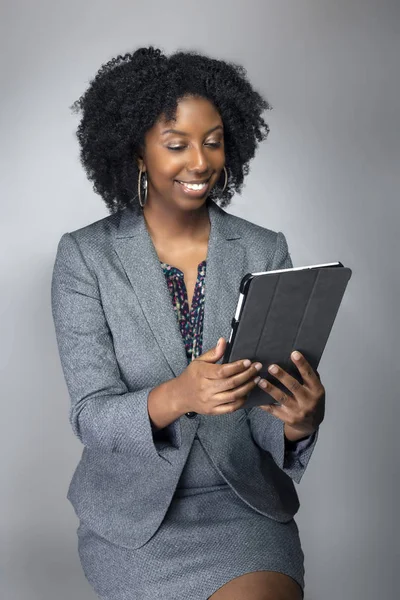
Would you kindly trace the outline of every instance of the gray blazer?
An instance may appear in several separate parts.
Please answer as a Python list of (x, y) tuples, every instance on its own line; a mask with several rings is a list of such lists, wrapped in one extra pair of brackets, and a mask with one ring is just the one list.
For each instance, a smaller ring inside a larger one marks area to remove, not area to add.
[[(239, 496), (257, 511), (281, 522), (291, 520), (300, 505), (293, 481), (299, 483), (319, 435), (314, 436), (313, 443), (288, 464), (284, 464), (283, 422), (258, 407), (238, 410), (230, 415), (213, 416), (199, 415), (191, 419), (184, 415), (166, 428), (164, 440), (152, 429), (147, 410), (147, 397), (152, 388), (180, 374), (188, 365), (184, 346), (163, 272), (139, 208), (129, 208), (62, 236), (59, 242), (53, 272), (51, 294), (53, 318), (61, 363), (71, 401), (70, 420), (74, 432), (84, 446), (81, 459), (70, 484), (68, 496), (79, 518), (97, 533), (112, 542), (133, 549), (142, 546), (157, 530), (169, 506), (201, 419), (209, 419), (206, 435), (198, 430), (198, 437), (219, 471)], [(211, 227), (208, 249), (203, 334), (203, 352), (214, 346), (220, 336), (228, 337), (237, 302), (241, 278), (247, 273), (288, 267), (292, 266), (285, 236), (229, 214), (210, 201), (209, 208)]]

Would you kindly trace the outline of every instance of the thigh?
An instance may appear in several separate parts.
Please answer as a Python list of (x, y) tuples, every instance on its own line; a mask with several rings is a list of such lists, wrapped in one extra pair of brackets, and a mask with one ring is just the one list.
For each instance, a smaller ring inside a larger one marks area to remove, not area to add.
[(234, 578), (217, 590), (208, 600), (302, 600), (303, 594), (301, 587), (295, 580), (288, 576), (281, 573), (269, 571), (258, 571), (245, 574), (239, 577)]

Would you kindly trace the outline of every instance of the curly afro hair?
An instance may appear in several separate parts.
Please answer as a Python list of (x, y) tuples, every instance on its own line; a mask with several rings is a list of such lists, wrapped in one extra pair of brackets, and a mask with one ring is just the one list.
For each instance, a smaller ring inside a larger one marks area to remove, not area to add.
[(101, 67), (85, 92), (71, 107), (74, 113), (82, 112), (82, 117), (76, 133), (80, 144), (80, 159), (89, 180), (93, 182), (93, 188), (104, 200), (110, 213), (123, 210), (137, 200), (138, 167), (135, 157), (144, 143), (144, 135), (158, 120), (162, 114), (169, 121), (175, 120), (178, 100), (188, 96), (199, 96), (210, 100), (219, 112), (224, 125), (225, 164), (229, 176), (227, 188), (222, 193), (223, 182), (211, 190), (209, 197), (219, 203), (221, 207), (227, 206), (235, 192), (241, 193), (244, 177), (249, 171), (249, 162), (254, 156), (258, 143), (266, 139), (270, 128), (261, 116), (263, 111), (272, 107), (247, 81), (245, 68), (236, 64), (211, 58), (193, 51), (186, 52), (178, 51), (168, 57), (159, 49), (150, 46), (113, 58)]

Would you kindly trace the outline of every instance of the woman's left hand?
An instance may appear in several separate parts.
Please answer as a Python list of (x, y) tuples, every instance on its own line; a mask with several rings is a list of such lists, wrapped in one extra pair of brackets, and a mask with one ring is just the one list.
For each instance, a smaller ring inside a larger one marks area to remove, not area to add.
[[(320, 380), (319, 376), (311, 367), (303, 355), (298, 352), (299, 358), (295, 358), (297, 353), (293, 352), (290, 357), (298, 369), (303, 381), (303, 385), (277, 365), (270, 365), (268, 371), (286, 387), (288, 392), (283, 392), (265, 379), (261, 379), (257, 382), (259, 387), (277, 401), (280, 405), (264, 405), (259, 407), (285, 422), (284, 432), (287, 439), (294, 442), (311, 435), (319, 426), (324, 419), (325, 405), (325, 389)], [(278, 368), (277, 372), (272, 371), (274, 367)]]

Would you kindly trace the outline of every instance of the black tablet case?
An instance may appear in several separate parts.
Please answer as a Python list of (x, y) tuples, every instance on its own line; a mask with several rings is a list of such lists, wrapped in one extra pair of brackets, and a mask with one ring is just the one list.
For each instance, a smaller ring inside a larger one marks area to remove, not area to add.
[[(266, 370), (272, 363), (276, 363), (302, 383), (300, 374), (290, 357), (291, 352), (296, 349), (302, 352), (314, 370), (317, 369), (340, 305), (348, 282), (352, 274), (352, 270), (339, 263), (339, 266), (315, 267), (279, 272), (268, 272), (257, 275), (248, 274), (243, 278), (240, 290), (244, 297), (238, 318), (233, 320), (230, 339), (223, 359), (224, 363), (246, 358), (252, 361), (259, 361), (264, 366), (259, 374), (281, 390), (288, 392), (286, 388)], [(257, 386), (249, 395), (245, 407), (249, 407), (274, 403), (275, 399)]]

